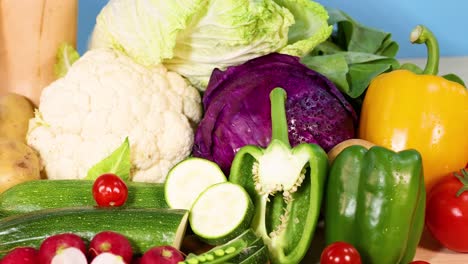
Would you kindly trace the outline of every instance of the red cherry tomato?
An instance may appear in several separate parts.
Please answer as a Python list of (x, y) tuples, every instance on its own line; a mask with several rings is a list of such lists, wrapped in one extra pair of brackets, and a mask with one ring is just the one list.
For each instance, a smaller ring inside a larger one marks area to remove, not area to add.
[(325, 248), (322, 252), (321, 257), (320, 264), (361, 264), (361, 258), (359, 252), (352, 245), (345, 242), (334, 242)]
[(431, 264), (429, 262), (423, 261), (413, 261), (408, 264)]
[(126, 202), (128, 195), (128, 189), (125, 183), (121, 178), (114, 174), (104, 174), (98, 177), (95, 181), (93, 185), (93, 195), (94, 199), (99, 206), (103, 207), (118, 206), (122, 206)]
[(468, 171), (467, 169), (452, 173), (444, 177), (433, 186), (427, 195), (426, 218), (426, 225), (431, 234), (445, 247), (454, 251), (463, 252), (468, 253)]

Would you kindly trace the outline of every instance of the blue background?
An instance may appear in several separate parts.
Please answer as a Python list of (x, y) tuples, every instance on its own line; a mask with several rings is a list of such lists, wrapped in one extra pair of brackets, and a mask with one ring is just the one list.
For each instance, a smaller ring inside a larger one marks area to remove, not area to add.
[[(365, 25), (391, 32), (393, 37), (400, 45), (400, 50), (398, 54), (399, 58), (418, 57), (425, 57), (425, 49), (419, 45), (413, 45), (409, 43), (409, 34), (413, 27), (419, 24), (423, 24), (429, 27), (438, 37), (442, 56), (468, 56), (468, 1), (464, 0), (316, 0), (321, 4), (341, 9), (346, 12), (358, 21)], [(100, 10), (108, 1), (106, 0), (79, 0), (78, 33), (78, 49), (81, 54), (86, 50), (89, 36), (94, 26), (96, 17)]]

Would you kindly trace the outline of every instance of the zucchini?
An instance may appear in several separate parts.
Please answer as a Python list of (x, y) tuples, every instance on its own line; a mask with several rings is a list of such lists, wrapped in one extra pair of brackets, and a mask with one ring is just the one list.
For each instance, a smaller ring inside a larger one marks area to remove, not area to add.
[[(263, 248), (264, 244), (261, 238), (257, 237), (254, 232), (250, 228), (241, 234), (237, 237), (230, 241), (222, 245), (217, 246), (206, 252), (200, 255), (190, 254), (186, 257), (185, 261), (181, 262), (181, 264), (217, 264), (240, 263), (247, 260), (254, 254)], [(266, 256), (268, 259), (268, 252), (265, 252)], [(264, 262), (260, 264), (266, 264)]]
[(211, 161), (200, 158), (192, 157), (184, 160), (175, 165), (168, 173), (165, 183), (165, 196), (167, 203), (171, 208), (178, 209), (184, 209), (189, 210), (200, 193), (210, 186), (214, 184), (227, 181), (226, 177), (218, 165)]
[[(96, 205), (92, 193), (92, 188), (94, 181), (90, 180), (35, 180), (19, 184), (11, 188), (0, 194), (0, 216), (6, 216), (25, 213), (44, 209), (74, 207), (92, 206)], [(124, 207), (141, 208), (169, 208), (164, 197), (164, 188), (163, 184), (155, 183), (127, 182), (128, 192), (128, 197)]]
[(72, 208), (50, 209), (37, 211), (25, 214), (7, 217), (0, 220), (0, 258), (8, 252), (17, 247), (26, 246), (38, 248), (44, 239), (55, 234), (66, 233), (73, 233), (81, 237), (86, 241), (90, 241), (97, 233), (108, 230), (120, 233), (128, 238), (135, 253), (143, 253), (153, 246), (171, 245), (179, 249), (187, 227), (188, 211), (184, 210), (149, 208), (120, 208), (76, 207)]
[(209, 244), (214, 245), (222, 244), (236, 237), (249, 228), (254, 214), (254, 205), (245, 189), (239, 185), (228, 182), (224, 182), (213, 185), (207, 188), (204, 192), (199, 195), (190, 211), (189, 221), (192, 231), (203, 240)]

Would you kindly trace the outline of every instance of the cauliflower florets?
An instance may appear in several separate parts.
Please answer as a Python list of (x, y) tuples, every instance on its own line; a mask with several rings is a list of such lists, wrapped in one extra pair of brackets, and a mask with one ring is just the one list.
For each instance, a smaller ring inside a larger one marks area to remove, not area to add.
[(189, 155), (193, 144), (194, 129), (200, 120), (202, 113), (200, 93), (176, 73), (167, 71), (163, 66), (147, 68), (136, 63), (126, 56), (116, 51), (106, 50), (93, 50), (88, 52), (72, 66), (66, 76), (54, 82), (43, 90), (35, 118), (31, 119), (27, 138), (28, 144), (39, 152), (48, 178), (53, 179), (85, 178), (89, 168), (104, 158), (121, 145), (124, 139), (128, 136), (131, 148), (132, 176), (134, 181), (163, 182), (168, 171), (172, 166)]

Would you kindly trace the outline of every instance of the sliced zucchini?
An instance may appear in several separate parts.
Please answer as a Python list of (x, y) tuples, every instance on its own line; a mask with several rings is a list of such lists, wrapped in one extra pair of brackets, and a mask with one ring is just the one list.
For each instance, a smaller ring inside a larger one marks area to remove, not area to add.
[(209, 244), (216, 245), (222, 244), (236, 237), (249, 228), (254, 212), (254, 205), (245, 189), (239, 185), (228, 182), (224, 182), (213, 185), (209, 187), (203, 192), (199, 196), (194, 203), (190, 211), (189, 221), (193, 232), (203, 240)]
[(217, 164), (208, 160), (200, 158), (191, 157), (184, 160), (173, 167), (169, 172), (166, 178), (165, 185), (165, 199), (170, 208), (177, 209), (182, 209), (189, 210), (200, 193), (210, 186), (217, 183), (226, 182), (227, 180), (225, 175)]

